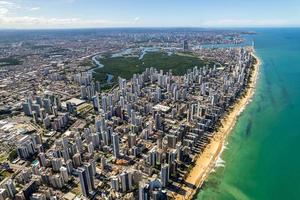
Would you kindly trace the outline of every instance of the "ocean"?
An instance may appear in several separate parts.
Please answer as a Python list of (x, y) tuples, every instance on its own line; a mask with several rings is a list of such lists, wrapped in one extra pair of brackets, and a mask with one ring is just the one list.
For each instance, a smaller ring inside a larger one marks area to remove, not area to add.
[(221, 163), (209, 177), (195, 199), (202, 200), (298, 200), (300, 199), (300, 28), (274, 28), (264, 29), (249, 29), (258, 33), (252, 36), (255, 43), (255, 47), (256, 53), (262, 62), (259, 75), (256, 91), (252, 101), (246, 108), (242, 114), (227, 141), (226, 147), (220, 158)]

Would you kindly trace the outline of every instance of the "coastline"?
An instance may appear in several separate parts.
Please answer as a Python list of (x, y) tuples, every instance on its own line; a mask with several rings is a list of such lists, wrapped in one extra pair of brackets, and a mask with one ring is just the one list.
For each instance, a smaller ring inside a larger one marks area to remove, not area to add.
[[(185, 181), (187, 184), (181, 185), (182, 189), (186, 191), (184, 195), (180, 194), (175, 194), (175, 199), (180, 200), (188, 200), (193, 199), (196, 194), (198, 190), (203, 184), (206, 179), (212, 170), (214, 169), (215, 165), (223, 150), (224, 143), (234, 127), (239, 116), (243, 111), (247, 105), (251, 100), (255, 92), (255, 88), (257, 81), (258, 74), (261, 63), (260, 59), (256, 56), (253, 48), (251, 54), (256, 60), (256, 62), (253, 66), (254, 68), (251, 73), (250, 82), (248, 87), (246, 90), (245, 95), (240, 98), (234, 105), (232, 110), (221, 120), (222, 128), (221, 126), (214, 136), (204, 150), (198, 157), (195, 162), (195, 165), (189, 173)], [(193, 185), (197, 187), (195, 188), (187, 185)]]

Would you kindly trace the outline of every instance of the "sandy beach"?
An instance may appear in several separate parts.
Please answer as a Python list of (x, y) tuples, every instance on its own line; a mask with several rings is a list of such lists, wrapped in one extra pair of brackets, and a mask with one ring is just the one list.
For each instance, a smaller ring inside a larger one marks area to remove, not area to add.
[(214, 136), (201, 155), (199, 155), (193, 168), (189, 173), (186, 179), (186, 184), (182, 185), (181, 188), (186, 191), (185, 195), (176, 194), (175, 199), (181, 200), (185, 199), (186, 200), (192, 199), (197, 191), (197, 189), (191, 188), (191, 184), (197, 187), (197, 188), (201, 187), (204, 182), (209, 174), (215, 166), (216, 162), (218, 158), (222, 152), (223, 146), (227, 138), (235, 124), (239, 116), (244, 109), (246, 105), (250, 102), (255, 90), (256, 83), (259, 70), (259, 67), (261, 63), (258, 57), (253, 53), (252, 54), (256, 59), (257, 61), (252, 72), (251, 80), (249, 86), (246, 91), (245, 96), (241, 97), (236, 103), (233, 108), (224, 119), (221, 120), (222, 125), (219, 129), (214, 135)]

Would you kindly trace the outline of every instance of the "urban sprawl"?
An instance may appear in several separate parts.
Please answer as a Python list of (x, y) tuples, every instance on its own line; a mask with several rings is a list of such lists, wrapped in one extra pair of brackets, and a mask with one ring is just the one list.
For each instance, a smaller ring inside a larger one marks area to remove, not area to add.
[[(247, 89), (255, 59), (252, 55), (252, 47), (230, 47), (225, 45), (239, 44), (244, 41), (240, 33), (226, 31), (166, 30), (129, 30), (125, 31), (117, 30), (85, 30), (72, 33), (38, 31), (34, 34), (30, 32), (17, 33), (10, 38), (12, 42), (5, 40), (0, 41), (0, 152), (0, 200), (11, 199), (21, 200), (90, 199), (133, 199), (146, 200), (173, 199), (179, 191), (181, 186), (197, 158), (208, 144), (215, 131), (221, 125), (220, 121), (225, 116)], [(144, 52), (141, 47), (154, 47), (163, 52), (188, 53), (202, 60), (210, 60), (214, 65), (194, 66), (181, 75), (173, 74), (172, 70), (164, 71), (154, 66), (149, 66), (141, 73), (133, 74), (131, 79), (117, 78), (116, 84), (103, 88), (104, 83), (94, 78), (94, 72), (90, 70), (95, 64), (92, 58), (96, 55), (118, 53), (130, 48), (137, 54)], [(219, 47), (218, 43), (226, 46)]]

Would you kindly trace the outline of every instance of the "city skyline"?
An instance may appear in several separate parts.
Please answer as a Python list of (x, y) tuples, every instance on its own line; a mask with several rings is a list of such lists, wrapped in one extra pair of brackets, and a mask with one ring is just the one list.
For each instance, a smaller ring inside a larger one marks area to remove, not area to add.
[[(0, 178), (0, 199), (36, 200), (57, 199), (137, 199), (141, 200), (160, 199), (190, 199), (198, 193), (197, 189), (205, 180), (203, 175), (214, 168), (212, 164), (220, 153), (221, 148), (233, 122), (238, 118), (240, 108), (246, 105), (253, 93), (258, 61), (247, 38), (257, 36), (253, 31), (206, 30), (194, 29), (117, 29), (110, 31), (98, 29), (51, 31), (2, 31), (0, 39), (0, 76), (1, 80), (0, 113), (0, 169), (6, 172)], [(224, 48), (201, 48), (216, 45)], [(228, 115), (234, 120), (225, 120)], [(221, 138), (216, 141), (211, 138)]]
[(233, 0), (213, 0), (207, 1), (187, 0), (0, 0), (0, 200), (153, 200), (198, 200), (207, 199), (232, 200), (299, 199), (300, 178), (299, 140), (300, 86), (300, 0), (253, 0), (249, 1)]
[(117, 0), (112, 2), (91, 0), (87, 1), (79, 0), (58, 0), (48, 1), (44, 0), (40, 1), (30, 0), (0, 0), (0, 29), (34, 29), (57, 28), (93, 28), (116, 27), (300, 27), (300, 14), (299, 14), (300, 3), (294, 0), (284, 1), (260, 1), (242, 2), (235, 0), (224, 2), (217, 0), (213, 2), (203, 2), (193, 1), (185, 2), (176, 0), (171, 2), (169, 1), (139, 1), (135, 0), (131, 1), (123, 1)]

